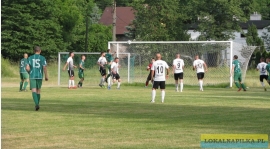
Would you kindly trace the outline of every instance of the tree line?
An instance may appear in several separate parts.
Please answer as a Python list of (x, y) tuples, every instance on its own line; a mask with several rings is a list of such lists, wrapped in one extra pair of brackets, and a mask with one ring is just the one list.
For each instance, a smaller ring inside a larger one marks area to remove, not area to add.
[[(19, 0), (1, 0), (2, 7), (1, 11), (2, 15), (2, 40), (1, 44), (3, 57), (16, 61), (20, 59), (23, 53), (32, 53), (32, 46), (37, 45), (42, 46), (43, 54), (49, 60), (55, 60), (59, 51), (77, 51), (90, 52), (105, 51), (107, 48), (107, 42), (112, 40), (112, 26), (106, 26), (98, 23), (99, 20), (105, 7), (112, 6), (114, 0)], [(202, 33), (198, 40), (227, 40), (233, 37), (235, 31), (242, 32), (239, 23), (247, 21), (252, 13), (256, 11), (262, 15), (263, 19), (270, 20), (270, 0), (116, 0), (117, 6), (131, 6), (135, 11), (135, 19), (127, 28), (125, 35), (131, 39), (140, 40), (159, 41), (180, 41), (191, 40), (187, 32), (188, 25), (196, 23), (195, 30)]]

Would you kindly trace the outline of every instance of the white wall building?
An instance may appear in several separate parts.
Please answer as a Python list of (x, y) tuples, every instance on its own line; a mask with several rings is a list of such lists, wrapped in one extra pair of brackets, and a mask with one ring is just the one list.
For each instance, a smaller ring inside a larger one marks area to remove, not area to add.
[[(253, 24), (257, 27), (258, 32), (258, 36), (262, 38), (263, 32), (267, 32), (267, 27), (270, 26), (270, 20), (261, 20), (261, 15), (259, 14), (253, 14), (250, 16), (250, 20), (245, 23), (241, 23), (240, 25), (244, 33), (247, 33), (248, 27)], [(246, 40), (245, 35), (240, 32), (235, 32), (234, 35), (235, 35), (234, 39), (230, 39), (233, 41), (240, 44), (245, 45), (246, 45)], [(191, 40), (195, 40), (200, 36), (200, 32), (195, 31), (196, 27), (197, 29), (197, 24), (192, 24), (194, 25), (191, 25), (188, 31), (191, 37)]]

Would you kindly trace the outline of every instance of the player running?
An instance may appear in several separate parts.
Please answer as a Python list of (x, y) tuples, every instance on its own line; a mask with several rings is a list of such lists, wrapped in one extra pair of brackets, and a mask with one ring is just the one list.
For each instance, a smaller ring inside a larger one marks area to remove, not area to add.
[[(151, 102), (153, 103), (155, 102), (156, 90), (157, 89), (160, 87), (161, 91), (161, 102), (164, 103), (165, 93), (165, 82), (167, 77), (168, 79), (169, 73), (169, 67), (167, 63), (165, 61), (161, 60), (161, 55), (162, 54), (158, 53), (156, 55), (156, 61), (152, 64), (151, 71), (151, 79), (153, 82), (152, 94), (152, 98)], [(167, 69), (166, 77), (165, 78), (165, 73)]]
[(85, 62), (84, 62), (86, 57), (84, 56), (86, 55), (81, 55), (81, 59), (79, 64), (79, 68), (78, 75), (80, 79), (80, 81), (78, 83), (77, 87), (80, 88), (82, 87), (84, 79), (84, 74), (85, 64), (84, 66)]
[(102, 77), (101, 78), (99, 86), (102, 87), (104, 87), (104, 83), (106, 75), (106, 70), (105, 66), (107, 63), (107, 61), (105, 57), (103, 56), (105, 56), (105, 52), (101, 52), (101, 55), (97, 62), (97, 63), (99, 66), (99, 70)]
[[(111, 72), (113, 80), (113, 83), (115, 83), (117, 79), (118, 84), (117, 85), (117, 89), (120, 89), (121, 80), (119, 74), (119, 67), (120, 67), (119, 63), (119, 59), (117, 56), (114, 60), (114, 61), (111, 65)], [(108, 89), (112, 88), (110, 87), (112, 86), (108, 86)]]
[(234, 55), (232, 64), (231, 77), (233, 73), (234, 75), (234, 80), (236, 87), (237, 85), (238, 91), (238, 92), (242, 90), (242, 88), (245, 92), (246, 90), (246, 88), (244, 83), (242, 83), (242, 78), (241, 71), (240, 62), (238, 60), (238, 56), (236, 55)]
[(180, 92), (184, 91), (183, 90), (183, 75), (184, 63), (183, 59), (180, 59), (180, 54), (176, 54), (176, 59), (173, 60), (173, 70), (175, 82), (176, 91), (179, 92), (178, 90), (179, 80), (180, 78)]
[(109, 87), (110, 85), (110, 79), (108, 82), (108, 79), (111, 75), (111, 65), (113, 61), (113, 54), (110, 53), (111, 51), (109, 48), (107, 52), (105, 55), (105, 57), (107, 61), (108, 74), (105, 79), (105, 82), (109, 83), (108, 84)]
[(199, 80), (200, 91), (203, 91), (203, 85), (204, 73), (207, 72), (207, 66), (205, 62), (203, 60), (199, 59), (199, 57), (197, 54), (195, 57), (195, 61), (193, 63), (193, 70), (196, 70), (197, 74), (198, 82)]
[(268, 63), (266, 67), (266, 69), (268, 72), (268, 80), (267, 81), (269, 85), (270, 83), (270, 58), (267, 58), (266, 61)]
[(265, 91), (267, 91), (267, 90), (263, 81), (264, 78), (267, 82), (268, 81), (268, 77), (266, 68), (267, 64), (268, 63), (263, 62), (265, 61), (265, 58), (262, 57), (260, 60), (260, 62), (257, 66), (256, 70), (259, 71), (260, 71), (260, 78), (259, 76), (260, 82)]
[(44, 58), (41, 54), (40, 56), (41, 50), (41, 48), (37, 46), (35, 46), (34, 49), (35, 54), (31, 56), (28, 58), (28, 62), (26, 68), (27, 71), (29, 71), (30, 77), (30, 88), (32, 91), (32, 96), (35, 103), (35, 110), (38, 111), (40, 107), (39, 106), (40, 101), (41, 97), (40, 92), (41, 94), (41, 90), (43, 75), (43, 71), (45, 75), (45, 81), (48, 81), (47, 69), (47, 65), (45, 57)]
[(71, 89), (71, 85), (73, 89), (77, 89), (76, 88), (74, 80), (74, 68), (76, 68), (76, 67), (73, 62), (74, 53), (73, 52), (69, 52), (69, 58), (68, 58), (66, 63), (63, 69), (65, 72), (66, 67), (68, 66), (69, 81), (68, 88), (69, 89)]
[(29, 79), (29, 75), (27, 71), (26, 70), (26, 66), (28, 62), (27, 57), (28, 59), (28, 54), (26, 53), (24, 53), (24, 58), (20, 60), (20, 68), (19, 66), (20, 70), (20, 77), (21, 81), (20, 83), (20, 87), (19, 91), (21, 92), (22, 91), (27, 91), (26, 88), (28, 84)]
[(150, 71), (145, 83), (145, 87), (148, 87), (149, 81), (151, 81), (151, 68), (154, 61), (155, 63), (155, 59), (153, 58), (152, 58), (150, 63), (147, 67), (147, 71), (149, 71), (150, 69)]

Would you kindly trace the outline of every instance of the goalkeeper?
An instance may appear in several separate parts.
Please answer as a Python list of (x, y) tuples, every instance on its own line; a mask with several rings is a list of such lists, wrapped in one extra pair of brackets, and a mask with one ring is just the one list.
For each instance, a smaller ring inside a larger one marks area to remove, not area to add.
[(105, 57), (107, 61), (108, 74), (106, 78), (105, 77), (105, 82), (109, 83), (108, 82), (107, 79), (108, 81), (108, 79), (111, 75), (111, 65), (113, 61), (113, 54), (109, 53), (112, 51), (109, 49), (108, 48), (106, 55), (105, 53)]

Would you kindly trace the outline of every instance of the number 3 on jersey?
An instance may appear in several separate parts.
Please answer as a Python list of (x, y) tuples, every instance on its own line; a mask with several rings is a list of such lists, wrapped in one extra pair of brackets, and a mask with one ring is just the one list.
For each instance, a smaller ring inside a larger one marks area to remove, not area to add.
[(32, 59), (33, 63), (33, 68), (40, 68), (40, 59)]
[(157, 69), (158, 74), (163, 74), (163, 66), (158, 66)]

